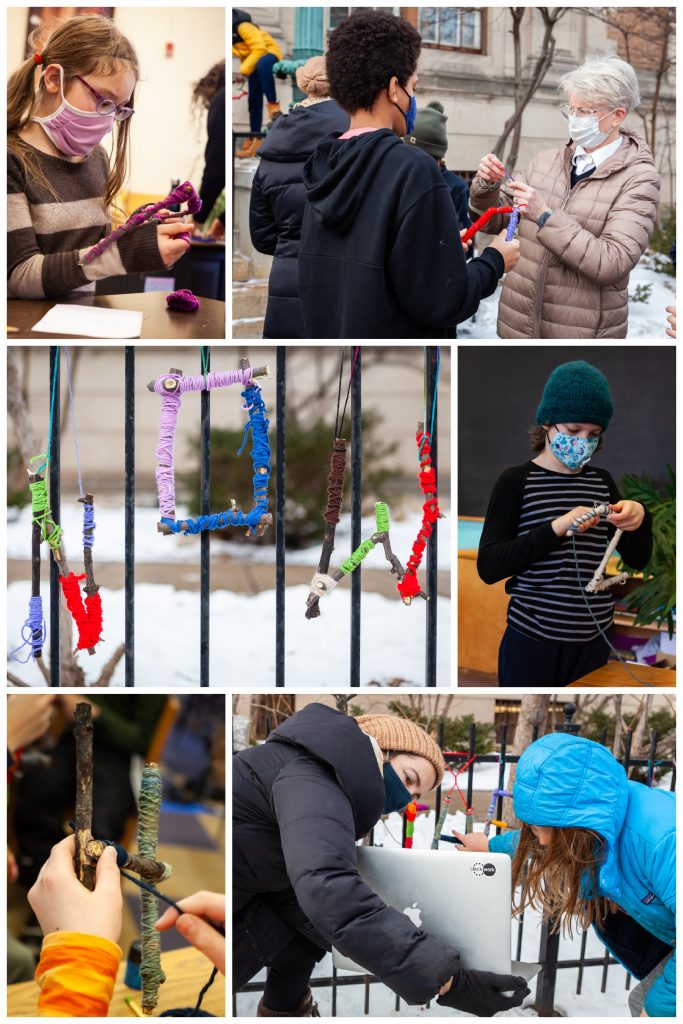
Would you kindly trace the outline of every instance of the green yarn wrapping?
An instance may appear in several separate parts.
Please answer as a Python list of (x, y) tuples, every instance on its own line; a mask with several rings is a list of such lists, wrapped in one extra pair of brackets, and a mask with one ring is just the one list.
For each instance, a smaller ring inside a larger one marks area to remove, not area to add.
[[(62, 538), (62, 527), (53, 522), (45, 478), (29, 484), (32, 498), (32, 509), (33, 521), (39, 525), (42, 540), (47, 542), (53, 551), (59, 548)], [(51, 527), (51, 532), (48, 532), (48, 527)]]
[(375, 506), (376, 524), (376, 533), (388, 533), (390, 524), (389, 521), (389, 509), (387, 503), (383, 502), (377, 502)]
[[(158, 917), (157, 901), (154, 895), (143, 890), (141, 894), (141, 932), (142, 954), (141, 967), (143, 1011), (151, 1011), (157, 1006), (159, 985), (166, 980), (160, 962), (160, 934), (155, 928)], [(156, 860), (159, 816), (162, 791), (161, 771), (155, 766), (148, 765), (143, 769), (140, 787), (139, 801), (138, 848), (140, 856)]]
[(366, 540), (340, 565), (339, 569), (345, 576), (356, 569), (374, 547), (373, 540)]

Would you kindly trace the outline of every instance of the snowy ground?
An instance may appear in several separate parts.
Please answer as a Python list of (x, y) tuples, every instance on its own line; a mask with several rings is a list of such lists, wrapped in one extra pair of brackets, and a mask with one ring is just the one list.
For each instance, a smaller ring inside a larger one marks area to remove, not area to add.
[[(627, 974), (620, 966), (608, 970), (606, 992), (601, 994), (602, 967), (585, 968), (581, 995), (576, 995), (577, 969), (559, 970), (557, 974), (555, 1009), (563, 1016), (599, 1019), (603, 1017), (630, 1017), (625, 986)], [(410, 1006), (401, 1002), (399, 1011), (395, 1010), (395, 995), (386, 987), (378, 983), (370, 986), (370, 1017), (392, 1017), (471, 1016), (432, 1003), (429, 1008)], [(361, 984), (337, 988), (337, 1017), (360, 1017), (364, 1015), (365, 987)], [(538, 915), (527, 910), (525, 914), (521, 960), (532, 962), (539, 960), (540, 922)], [(400, 846), (402, 830), (401, 815), (391, 814), (385, 825), (379, 824), (375, 830), (375, 841), (377, 845)], [(434, 813), (430, 812), (417, 818), (415, 825), (414, 848), (425, 849), (430, 847), (435, 822)], [(496, 765), (485, 765), (474, 770), (474, 790), (489, 791), (498, 781), (498, 771)], [(260, 993), (250, 993), (237, 996), (237, 1016), (254, 1017)], [(581, 939), (575, 935), (573, 940), (561, 937), (559, 960), (580, 956)], [(314, 993), (323, 1017), (331, 1013), (331, 988), (315, 988)], [(451, 829), (464, 832), (465, 816), (461, 811), (447, 817), (443, 833), (450, 834)], [(601, 957), (605, 949), (591, 931), (587, 939), (586, 956)], [(330, 976), (332, 969), (331, 955), (327, 955), (316, 968), (313, 978)], [(529, 1008), (524, 1006), (496, 1016), (520, 1017), (537, 1015)], [(511, 924), (511, 949), (516, 949), (518, 925), (514, 918)], [(458, 856), (450, 844), (440, 843), (445, 856)], [(531, 982), (531, 995), (525, 1002), (531, 1004), (535, 996), (536, 982)], [(263, 981), (266, 975), (263, 971), (255, 980)], [(444, 779), (444, 788), (450, 788), (450, 782)], [(483, 825), (475, 825), (476, 832), (482, 829)], [(340, 978), (350, 973), (339, 971)]]
[[(668, 328), (666, 306), (675, 304), (675, 278), (656, 273), (651, 267), (651, 257), (646, 254), (631, 274), (628, 287), (629, 300), (628, 339), (647, 338), (669, 341), (664, 331)], [(474, 320), (470, 320), (458, 326), (458, 339), (497, 338), (496, 322), (500, 289), (491, 296), (483, 300)], [(645, 303), (631, 301), (639, 285), (652, 285), (650, 299)]]

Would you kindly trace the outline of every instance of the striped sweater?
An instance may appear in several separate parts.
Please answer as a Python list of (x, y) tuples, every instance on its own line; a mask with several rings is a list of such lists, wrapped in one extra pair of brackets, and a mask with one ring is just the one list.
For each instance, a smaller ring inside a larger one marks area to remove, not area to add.
[[(506, 591), (511, 595), (507, 617), (508, 624), (528, 637), (565, 642), (587, 642), (599, 636), (596, 620), (604, 631), (610, 627), (613, 617), (612, 590), (588, 595), (584, 591), (616, 529), (602, 518), (599, 525), (576, 535), (576, 561), (572, 537), (557, 537), (550, 523), (578, 506), (590, 507), (596, 502), (613, 504), (621, 499), (610, 473), (594, 467), (586, 467), (576, 474), (557, 473), (529, 462), (524, 465), (506, 470), (497, 482), (490, 500), (479, 548), (477, 566), (480, 577), (489, 585), (506, 578)], [(652, 550), (651, 515), (646, 511), (644, 521), (637, 530), (623, 533), (619, 546), (619, 554), (630, 568), (642, 570), (650, 559)]]
[(78, 265), (82, 255), (111, 230), (111, 225), (102, 203), (109, 171), (108, 157), (103, 147), (98, 146), (79, 164), (35, 150), (42, 170), (55, 192), (57, 198), (37, 182), (28, 179), (22, 162), (13, 151), (8, 150), (7, 265), (9, 298), (41, 299), (62, 297), (76, 290), (93, 290), (97, 280), (133, 272), (153, 272), (164, 270), (158, 247), (156, 224), (146, 224), (125, 236), (86, 266)]

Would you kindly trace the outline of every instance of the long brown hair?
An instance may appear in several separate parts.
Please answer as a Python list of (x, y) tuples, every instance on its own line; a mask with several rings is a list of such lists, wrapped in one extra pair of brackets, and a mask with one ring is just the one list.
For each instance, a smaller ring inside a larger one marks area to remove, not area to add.
[[(41, 53), (43, 66), (58, 64), (64, 69), (64, 91), (76, 75), (110, 75), (129, 68), (139, 78), (138, 58), (130, 41), (106, 18), (96, 15), (83, 15), (62, 19), (51, 19), (38, 26), (30, 35), (28, 41), (31, 50)], [(31, 56), (8, 79), (7, 145), (21, 160), (27, 176), (36, 180), (56, 198), (54, 190), (42, 171), (34, 148), (22, 139), (20, 133), (30, 124), (43, 89), (42, 78), (36, 91), (35, 82), (39, 69)], [(113, 158), (103, 200), (105, 211), (109, 211), (127, 179), (130, 119), (114, 123), (115, 141)], [(134, 91), (127, 105), (134, 106)]]
[(555, 932), (562, 928), (571, 938), (573, 921), (583, 931), (592, 924), (602, 927), (607, 914), (614, 909), (614, 904), (597, 894), (598, 886), (597, 873), (604, 856), (604, 840), (595, 831), (579, 828), (552, 828), (550, 842), (545, 846), (541, 845), (529, 825), (523, 823), (521, 829), (512, 868), (513, 908), (518, 915), (528, 906), (541, 912), (544, 919), (552, 922), (551, 930)]

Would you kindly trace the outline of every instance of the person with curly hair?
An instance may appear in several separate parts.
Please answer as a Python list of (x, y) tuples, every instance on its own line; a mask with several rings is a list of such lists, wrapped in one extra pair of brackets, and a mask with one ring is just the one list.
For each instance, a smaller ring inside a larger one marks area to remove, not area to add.
[(481, 300), (495, 291), (499, 278), (518, 262), (518, 242), (505, 242), (503, 233), (476, 259), (467, 264), (459, 240), (460, 230), (452, 199), (434, 160), (416, 147), (402, 145), (402, 139), (415, 125), (417, 68), (421, 45), (420, 35), (408, 22), (383, 10), (362, 10), (343, 21), (331, 34), (326, 59), (331, 96), (351, 117), (349, 131), (322, 139), (303, 169), (306, 198), (299, 257), (299, 289), (307, 338), (428, 338), (455, 337), (455, 326), (474, 315)]

